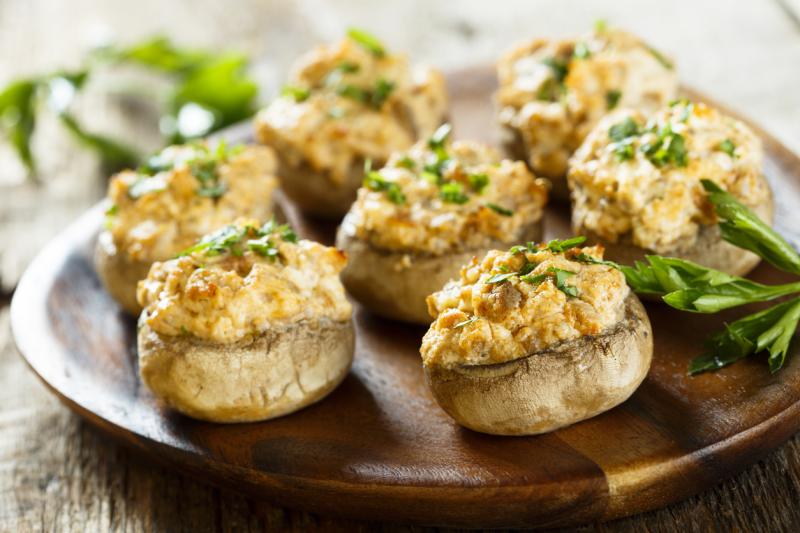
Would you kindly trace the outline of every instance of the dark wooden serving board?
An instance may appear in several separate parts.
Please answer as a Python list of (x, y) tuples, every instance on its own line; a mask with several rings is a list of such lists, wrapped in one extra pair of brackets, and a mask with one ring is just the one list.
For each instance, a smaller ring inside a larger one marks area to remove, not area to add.
[[(418, 348), (424, 329), (378, 319), (356, 305), (357, 351), (353, 370), (341, 386), (322, 402), (292, 415), (260, 424), (220, 425), (195, 421), (166, 410), (142, 386), (137, 374), (134, 319), (125, 315), (102, 289), (89, 259), (103, 214), (96, 206), (55, 238), (34, 261), (16, 290), (10, 314), (18, 349), (41, 379), (66, 405), (111, 436), (200, 479), (231, 486), (282, 505), (373, 520), (474, 527), (555, 526), (610, 519), (658, 507), (701, 491), (758, 459), (800, 429), (800, 362), (794, 345), (785, 369), (771, 376), (761, 355), (714, 373), (691, 378), (685, 373), (689, 360), (700, 353), (704, 337), (744, 311), (708, 316), (680, 313), (656, 303), (646, 305), (655, 331), (655, 358), (648, 378), (629, 401), (605, 414), (551, 434), (525, 438), (491, 437), (457, 427), (435, 404), (424, 383)], [(491, 94), (494, 82), (489, 68), (457, 72), (449, 77), (456, 136), (493, 141)], [(757, 127), (766, 144), (766, 172), (776, 193), (778, 229), (795, 243), (800, 233), (797, 217), (800, 202), (800, 159)], [(329, 242), (334, 228), (304, 220), (288, 205), (289, 216), (305, 236)], [(553, 205), (547, 210), (547, 238), (568, 235), (568, 209)], [(763, 263), (751, 276), (759, 281), (784, 282), (789, 277)], [(248, 127), (229, 134), (240, 139), (249, 136)]]

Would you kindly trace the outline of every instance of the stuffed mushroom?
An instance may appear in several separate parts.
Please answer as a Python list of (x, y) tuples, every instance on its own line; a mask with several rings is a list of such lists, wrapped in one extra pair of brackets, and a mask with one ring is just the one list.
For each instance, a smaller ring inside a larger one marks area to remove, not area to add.
[(543, 208), (547, 199), (547, 183), (534, 177), (523, 162), (503, 161), (495, 150), (485, 145), (469, 141), (449, 141), (449, 125), (444, 125), (428, 140), (417, 144), (408, 151), (396, 153), (380, 171), (369, 171), (355, 201), (337, 233), (337, 246), (348, 254), (349, 260), (341, 278), (350, 293), (374, 312), (388, 318), (429, 325), (426, 297), (458, 274), (460, 265), (490, 249), (541, 237)]
[(264, 147), (228, 147), (222, 143), (213, 149), (205, 143), (170, 147), (152, 157), (140, 169), (123, 171), (112, 178), (109, 185), (105, 228), (99, 236), (95, 252), (96, 269), (105, 287), (126, 311), (137, 316), (142, 309), (136, 300), (137, 282), (145, 277), (154, 262), (170, 259), (205, 234), (242, 216), (268, 220), (275, 211), (273, 196), (279, 180), (273, 175), (277, 164), (271, 150)]
[(625, 401), (646, 377), (651, 361), (653, 348), (651, 327), (645, 310), (620, 271), (597, 262), (603, 258), (602, 247), (577, 248), (579, 239), (513, 247), (507, 252), (494, 250), (464, 266), (461, 276), (427, 299), (434, 321), (422, 340), (421, 353), (426, 379), (437, 402), (459, 424), (480, 432), (502, 435), (529, 435), (548, 432), (597, 415)]
[(305, 240), (298, 240), (289, 227), (270, 222), (262, 226), (253, 221), (238, 221), (207, 236), (176, 259), (155, 263), (146, 278), (138, 284), (138, 301), (143, 307), (138, 330), (139, 369), (143, 381), (161, 401), (190, 417), (217, 422), (239, 422), (263, 420), (291, 413), (323, 398), (341, 382), (350, 368), (354, 347), (352, 310), (338, 276), (347, 259), (338, 250)]
[(383, 166), (393, 151), (408, 149), (417, 139), (429, 136), (445, 119), (447, 100), (444, 78), (439, 71), (424, 66), (411, 66), (404, 55), (389, 53), (374, 37), (352, 29), (347, 38), (335, 44), (316, 48), (298, 61), (282, 94), (256, 117), (256, 131), (259, 141), (275, 148), (279, 156), (281, 187), (306, 214), (338, 220), (348, 209), (362, 180), (364, 161), (370, 159), (375, 166)]
[(608, 259), (627, 264), (651, 254), (679, 257), (734, 275), (744, 275), (758, 264), (759, 257), (722, 240), (714, 211), (701, 185), (701, 179), (709, 179), (733, 195), (766, 222), (771, 223), (773, 215), (773, 202), (770, 188), (763, 174), (763, 153), (760, 139), (745, 125), (704, 104), (683, 100), (674, 102), (650, 116), (637, 111), (621, 110), (603, 119), (572, 158), (568, 178), (572, 199), (572, 223), (575, 231), (605, 245)]
[(504, 144), (513, 157), (526, 160), (536, 174), (552, 179), (554, 197), (565, 200), (568, 196), (565, 180), (568, 160), (600, 118), (616, 107), (637, 108), (653, 111), (674, 99), (678, 88), (677, 76), (670, 61), (638, 38), (623, 31), (601, 27), (581, 38), (559, 40), (535, 39), (511, 50), (498, 61), (499, 89), (495, 96), (499, 120), (504, 132)]

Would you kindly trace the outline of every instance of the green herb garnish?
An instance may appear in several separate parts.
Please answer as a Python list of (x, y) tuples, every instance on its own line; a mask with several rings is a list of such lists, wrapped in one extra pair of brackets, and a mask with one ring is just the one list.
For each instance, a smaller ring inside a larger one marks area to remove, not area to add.
[(457, 182), (448, 182), (441, 185), (440, 192), (440, 198), (445, 202), (450, 203), (463, 204), (469, 201), (469, 197), (463, 192), (463, 188), (461, 184)]
[(657, 138), (654, 142), (642, 144), (641, 150), (655, 166), (661, 167), (670, 164), (680, 167), (685, 167), (688, 163), (688, 153), (685, 144), (685, 138), (680, 134), (673, 132), (668, 122), (659, 132)]
[(203, 137), (231, 124), (252, 116), (256, 109), (257, 84), (245, 73), (247, 57), (234, 53), (178, 48), (167, 38), (158, 36), (128, 47), (105, 47), (95, 50), (85, 58), (83, 67), (73, 72), (57, 71), (11, 82), (0, 93), (0, 129), (7, 137), (31, 176), (35, 175), (36, 161), (31, 149), (31, 139), (44, 102), (66, 130), (85, 147), (96, 152), (109, 171), (136, 166), (140, 159), (140, 154), (124, 142), (86, 129), (71, 111), (77, 98), (96, 73), (111, 65), (122, 64), (139, 66), (167, 77), (172, 85), (157, 99), (166, 103), (159, 123), (168, 144), (183, 143), (190, 139)]
[(621, 91), (614, 89), (607, 91), (605, 96), (606, 98), (607, 109), (610, 110), (616, 108), (622, 96)]
[(471, 174), (467, 177), (471, 188), (476, 192), (480, 194), (489, 184), (489, 178), (487, 174), (483, 173), (479, 173), (475, 174)]
[(500, 215), (508, 217), (513, 216), (514, 213), (513, 210), (508, 209), (493, 203), (486, 203), (485, 205)]
[(335, 91), (341, 96), (355, 100), (363, 104), (368, 105), (377, 110), (381, 109), (383, 105), (389, 97), (395, 87), (395, 83), (380, 78), (376, 83), (374, 88), (368, 89), (348, 84), (339, 85)]
[(397, 161), (396, 165), (401, 168), (404, 168), (410, 170), (415, 170), (416, 164), (414, 160), (407, 156), (405, 156)]
[(480, 318), (476, 316), (474, 316), (467, 319), (454, 325), (453, 327), (457, 329), (468, 325), (475, 322)]
[(436, 131), (431, 136), (428, 141), (429, 148), (435, 152), (444, 148), (447, 141), (452, 132), (452, 127), (448, 122), (438, 127)]
[(371, 95), (370, 104), (376, 109), (380, 109), (393, 91), (395, 87), (395, 83), (390, 81), (380, 79), (376, 82), (376, 86)]
[(720, 143), (718, 147), (720, 151), (724, 152), (734, 159), (735, 156), (736, 145), (730, 139), (726, 139)]
[(615, 142), (619, 142), (634, 136), (639, 135), (639, 128), (636, 122), (630, 117), (626, 117), (623, 121), (611, 126), (608, 133), (611, 140)]
[(365, 175), (363, 185), (370, 190), (378, 192), (384, 192), (389, 200), (393, 203), (400, 205), (404, 204), (406, 200), (405, 196), (400, 187), (397, 183), (386, 180), (379, 172), (371, 170), (371, 161), (368, 160), (365, 164)]
[(288, 85), (283, 87), (281, 91), (281, 95), (291, 98), (296, 102), (302, 102), (309, 98), (310, 94), (310, 90), (306, 88), (291, 86)]
[[(724, 367), (744, 357), (767, 350), (770, 371), (775, 372), (783, 366), (789, 346), (800, 320), (800, 281), (778, 285), (766, 285), (735, 276), (681, 259), (647, 255), (646, 262), (636, 262), (633, 266), (619, 265), (610, 261), (603, 261), (581, 254), (574, 259), (582, 262), (602, 264), (619, 269), (625, 276), (630, 287), (638, 293), (660, 296), (669, 305), (680, 310), (701, 313), (712, 313), (746, 304), (768, 301), (793, 294), (793, 298), (728, 324), (724, 330), (711, 336), (706, 345), (705, 353), (691, 362), (688, 372), (695, 374)], [(779, 235), (734, 197), (709, 180), (701, 180), (719, 220), (719, 225), (723, 239), (739, 247), (753, 252), (779, 269), (800, 276), (800, 255)]]
[(337, 65), (336, 70), (337, 70), (343, 73), (354, 73), (359, 72), (360, 66), (356, 63), (349, 61), (344, 61)]
[(508, 272), (502, 273), (495, 274), (488, 278), (485, 282), (487, 284), (495, 284), (502, 283), (517, 275), (517, 272)]
[(260, 228), (248, 225), (240, 228), (234, 225), (228, 225), (213, 233), (206, 235), (196, 244), (180, 253), (178, 257), (199, 253), (209, 257), (218, 256), (224, 254), (228, 254), (238, 257), (243, 256), (245, 249), (274, 260), (279, 254), (275, 236), (286, 242), (296, 243), (298, 239), (296, 234), (288, 224), (278, 224), (273, 218)]
[(673, 70), (674, 66), (672, 62), (665, 56), (660, 52), (654, 48), (648, 46), (648, 51), (660, 62), (665, 68), (669, 70)]
[[(563, 253), (582, 244), (586, 241), (586, 237), (582, 236), (578, 236), (572, 238), (560, 240), (556, 239), (549, 241), (546, 245), (544, 249), (551, 251), (553, 253)], [(534, 245), (534, 252), (539, 250)], [(529, 251), (531, 246), (534, 243), (529, 243)]]
[(375, 37), (369, 33), (363, 30), (355, 28), (350, 28), (347, 33), (347, 36), (378, 58), (384, 57), (386, 52), (381, 42)]
[(556, 57), (549, 57), (542, 60), (542, 63), (546, 65), (551, 69), (553, 76), (557, 83), (562, 83), (568, 74), (568, 62), (562, 58)]

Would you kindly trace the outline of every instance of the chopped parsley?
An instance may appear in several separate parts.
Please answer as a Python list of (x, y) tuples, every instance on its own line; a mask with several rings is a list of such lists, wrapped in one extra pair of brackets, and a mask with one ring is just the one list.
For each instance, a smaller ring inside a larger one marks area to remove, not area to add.
[(375, 37), (366, 31), (356, 28), (350, 28), (347, 33), (347, 36), (376, 57), (381, 58), (385, 56), (386, 52), (381, 42)]
[(445, 202), (450, 203), (463, 204), (469, 201), (469, 197), (463, 192), (463, 188), (461, 184), (457, 182), (448, 182), (441, 185), (440, 192), (440, 198)]
[(607, 22), (603, 19), (599, 19), (595, 21), (594, 26), (594, 31), (597, 33), (603, 33), (607, 31)]
[(341, 96), (355, 100), (365, 105), (368, 105), (377, 110), (381, 109), (395, 88), (395, 83), (384, 79), (379, 79), (373, 89), (366, 89), (354, 85), (344, 84), (337, 87), (336, 92)]
[(615, 155), (619, 161), (624, 161), (632, 159), (636, 153), (633, 145), (634, 137), (640, 134), (638, 125), (630, 116), (623, 120), (623, 121), (613, 125), (609, 129), (609, 138), (614, 142), (611, 146)]
[(529, 273), (537, 266), (532, 263), (526, 263), (521, 271), (517, 272), (505, 272), (494, 274), (485, 280), (484, 284), (500, 284), (505, 282), (516, 276), (523, 282), (537, 285), (549, 279), (552, 280), (556, 288), (568, 296), (573, 297), (578, 297), (578, 291), (576, 286), (566, 284), (567, 279), (575, 275), (575, 272), (550, 266), (544, 273), (533, 275)]
[(625, 140), (625, 139), (639, 134), (639, 128), (635, 121), (631, 117), (627, 117), (626, 119), (619, 123), (612, 125), (609, 130), (609, 138), (615, 142), (619, 142)]
[(370, 93), (366, 90), (355, 85), (345, 84), (339, 86), (335, 92), (341, 96), (355, 100), (365, 104), (369, 102), (371, 98)]
[(444, 150), (447, 141), (452, 132), (452, 127), (448, 122), (438, 127), (428, 140), (428, 144), (429, 148), (438, 154), (440, 150)]
[(736, 147), (732, 140), (726, 139), (720, 143), (718, 147), (719, 150), (727, 154), (734, 159), (735, 153)]
[(681, 135), (672, 131), (671, 124), (668, 123), (660, 129), (657, 139), (653, 142), (643, 144), (640, 149), (654, 165), (660, 167), (670, 164), (680, 167), (685, 167), (688, 163), (688, 153), (685, 144), (685, 138)]
[(370, 104), (376, 109), (380, 109), (388, 98), (389, 96), (395, 88), (395, 83), (384, 79), (380, 79), (376, 82), (376, 86), (371, 94)]
[[(576, 247), (584, 243), (586, 240), (586, 236), (577, 236), (572, 238), (560, 240), (558, 239), (554, 239), (548, 242), (545, 246), (546, 249), (554, 253), (563, 253), (568, 250)], [(530, 250), (532, 243), (528, 243), (528, 247)]]
[(555, 57), (550, 57), (542, 60), (542, 63), (548, 66), (552, 72), (552, 78), (548, 78), (540, 87), (537, 93), (537, 99), (545, 101), (556, 101), (567, 91), (564, 85), (564, 81), (568, 72), (568, 63), (566, 59)]
[(354, 73), (359, 72), (360, 66), (356, 63), (349, 61), (344, 61), (338, 65), (335, 69), (343, 73)]
[(249, 225), (240, 228), (235, 225), (229, 225), (203, 237), (198, 243), (180, 253), (179, 256), (184, 256), (199, 252), (208, 257), (218, 256), (226, 253), (238, 257), (242, 256), (247, 249), (263, 257), (274, 259), (279, 255), (278, 245), (274, 238), (277, 237), (286, 242), (296, 243), (298, 239), (296, 234), (288, 224), (278, 225), (274, 219), (264, 224), (261, 228)]
[[(656, 166), (660, 167), (670, 164), (680, 167), (688, 165), (688, 153), (684, 136), (672, 131), (671, 123), (668, 123), (657, 132), (657, 137), (654, 141), (643, 143), (640, 147), (640, 151)], [(632, 118), (628, 117), (623, 121), (612, 126), (609, 130), (609, 137), (613, 142), (611, 146), (619, 161), (631, 160), (635, 156), (634, 138), (646, 132), (641, 130)]]
[(401, 159), (397, 161), (396, 166), (411, 170), (415, 170), (416, 164), (414, 160), (407, 156), (401, 157)]
[(542, 63), (550, 67), (553, 74), (553, 78), (559, 83), (562, 83), (566, 77), (568, 72), (568, 62), (562, 58), (556, 57), (549, 57), (542, 60)]
[(482, 193), (484, 189), (488, 186), (489, 182), (489, 178), (487, 174), (483, 173), (477, 173), (468, 175), (468, 179), (470, 186), (474, 191), (478, 193)]
[(495, 274), (488, 278), (485, 282), (487, 284), (495, 284), (502, 283), (508, 280), (513, 277), (518, 275), (517, 272), (508, 272), (502, 273)]
[(306, 88), (299, 87), (286, 85), (281, 89), (281, 95), (287, 97), (292, 98), (296, 102), (302, 102), (309, 98), (310, 94), (310, 90)]
[(493, 203), (487, 203), (486, 206), (502, 216), (510, 217), (514, 214), (513, 210), (508, 209)]
[(379, 172), (370, 170), (369, 164), (366, 168), (365, 177), (363, 183), (365, 187), (373, 191), (380, 192), (384, 192), (389, 200), (393, 203), (400, 205), (404, 204), (406, 200), (405, 196), (397, 183), (386, 180)]
[(605, 96), (606, 98), (607, 109), (610, 110), (615, 108), (618, 104), (622, 96), (622, 92), (616, 89), (612, 89), (607, 91)]
[[(195, 156), (185, 161), (191, 173), (200, 184), (196, 192), (199, 196), (218, 198), (226, 192), (226, 187), (220, 180), (218, 166), (237, 154), (243, 149), (243, 145), (236, 145), (229, 148), (224, 141), (220, 141), (215, 150), (211, 150), (208, 145), (199, 143), (191, 146), (195, 151)], [(164, 156), (163, 152), (151, 157), (137, 169), (138, 177), (128, 190), (128, 194), (131, 198), (136, 199), (148, 193), (165, 190), (164, 181), (150, 179), (160, 172), (174, 170), (176, 162)]]
[(654, 48), (648, 46), (648, 50), (654, 58), (662, 64), (665, 68), (669, 70), (673, 70), (674, 66), (672, 62), (665, 56), (660, 52)]

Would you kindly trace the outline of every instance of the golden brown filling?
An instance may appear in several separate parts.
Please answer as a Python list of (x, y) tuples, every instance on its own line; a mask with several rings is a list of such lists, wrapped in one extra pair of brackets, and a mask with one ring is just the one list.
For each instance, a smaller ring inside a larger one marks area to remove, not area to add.
[(421, 353), (424, 365), (449, 367), (500, 363), (531, 355), (562, 342), (588, 335), (597, 335), (618, 323), (624, 316), (625, 303), (629, 290), (623, 274), (612, 267), (593, 263), (587, 258), (602, 259), (603, 247), (576, 248), (568, 241), (554, 241), (549, 244), (518, 246), (507, 252), (494, 250), (481, 259), (475, 258), (462, 269), (460, 279), (449, 282), (442, 290), (428, 297), (428, 309), (435, 320), (422, 340)]
[(384, 163), (393, 151), (407, 149), (420, 137), (428, 136), (443, 120), (448, 106), (443, 76), (439, 71), (425, 67), (412, 68), (404, 55), (387, 53), (378, 42), (372, 48), (351, 37), (332, 45), (318, 47), (300, 59), (294, 68), (283, 94), (257, 115), (256, 126), (259, 141), (276, 148), (292, 166), (307, 165), (316, 172), (324, 172), (336, 183), (343, 183), (351, 171), (359, 171), (365, 159)]
[(240, 220), (205, 237), (180, 257), (153, 265), (146, 279), (139, 282), (137, 298), (145, 310), (146, 322), (154, 331), (167, 336), (188, 335), (213, 342), (230, 343), (302, 320), (326, 318), (336, 321), (347, 321), (353, 312), (338, 276), (347, 261), (344, 254), (334, 248), (297, 238), (288, 226), (278, 226), (273, 221), (261, 226), (256, 221)]
[(418, 143), (407, 152), (393, 155), (387, 166), (376, 172), (369, 172), (355, 202), (343, 224), (343, 230), (379, 249), (433, 254), (438, 255), (489, 246), (493, 243), (519, 242), (525, 229), (540, 220), (547, 197), (546, 182), (534, 178), (523, 162), (503, 161), (495, 150), (480, 143), (465, 141), (449, 142), (446, 125), (432, 139)]
[(600, 28), (580, 39), (558, 40), (535, 39), (512, 50), (500, 59), (497, 68), (500, 87), (496, 95), (501, 123), (519, 134), (528, 154), (531, 166), (538, 174), (550, 177), (563, 176), (567, 169), (567, 160), (600, 118), (613, 109), (624, 107), (654, 110), (675, 98), (677, 90), (677, 77), (669, 61), (638, 38), (623, 31)]
[(272, 151), (264, 147), (221, 147), (211, 148), (204, 144), (168, 147), (139, 170), (126, 170), (114, 176), (109, 184), (108, 197), (112, 204), (107, 214), (106, 224), (116, 250), (137, 261), (152, 261), (170, 259), (205, 234), (241, 216), (268, 219), (272, 214), (272, 194), (278, 182), (274, 175), (276, 163)]
[(766, 201), (771, 193), (762, 173), (762, 149), (760, 140), (743, 124), (704, 104), (679, 101), (649, 117), (639, 112), (620, 110), (601, 121), (571, 160), (569, 179), (573, 201), (573, 225), (585, 228), (612, 242), (616, 242), (622, 235), (630, 234), (635, 245), (663, 254), (695, 242), (700, 226), (716, 223), (700, 181), (705, 178), (712, 180), (751, 208)]

